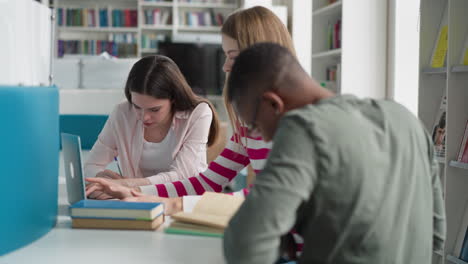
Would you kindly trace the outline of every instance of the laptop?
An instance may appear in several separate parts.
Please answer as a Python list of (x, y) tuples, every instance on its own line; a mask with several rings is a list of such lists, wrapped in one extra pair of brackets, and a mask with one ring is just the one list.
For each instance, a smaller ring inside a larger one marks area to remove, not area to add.
[(70, 205), (82, 200), (86, 199), (85, 192), (85, 185), (83, 172), (81, 149), (80, 136), (65, 133), (61, 133), (63, 159), (64, 161), (65, 177), (68, 197), (68, 201)]

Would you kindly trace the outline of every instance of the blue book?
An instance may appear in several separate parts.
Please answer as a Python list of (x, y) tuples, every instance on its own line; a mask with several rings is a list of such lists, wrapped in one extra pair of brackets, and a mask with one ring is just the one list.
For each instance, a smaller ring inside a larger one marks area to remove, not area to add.
[(126, 202), (125, 201), (109, 200), (82, 200), (70, 206), (70, 214), (72, 218), (96, 218), (119, 219), (142, 220), (151, 221), (162, 214), (164, 211), (164, 205), (160, 203)]

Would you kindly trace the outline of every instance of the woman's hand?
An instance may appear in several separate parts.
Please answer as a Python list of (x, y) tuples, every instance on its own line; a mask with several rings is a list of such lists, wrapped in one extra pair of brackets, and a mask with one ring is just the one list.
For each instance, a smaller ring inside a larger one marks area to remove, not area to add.
[[(96, 174), (96, 178), (101, 178), (118, 180), (122, 180), (125, 178), (119, 174), (113, 171), (109, 170), (105, 170)], [(114, 198), (100, 191), (95, 191), (86, 196), (92, 199), (104, 200)], [(96, 184), (94, 183), (86, 185), (86, 190), (87, 190)]]
[(183, 210), (183, 208), (182, 197), (170, 198), (163, 198), (155, 196), (145, 195), (140, 192), (135, 190), (131, 190), (131, 197), (127, 197), (123, 199), (124, 201), (137, 202), (149, 202), (164, 203), (164, 214), (167, 215), (172, 215)]
[[(86, 196), (95, 199), (100, 199), (104, 198), (109, 199), (109, 197), (121, 199), (128, 197), (132, 197), (131, 190), (133, 189), (125, 186), (124, 186), (119, 183), (120, 180), (107, 179), (103, 178), (86, 178), (85, 180), (92, 184), (86, 185)], [(94, 193), (99, 193), (99, 192), (104, 193), (97, 195)]]
[(123, 179), (124, 177), (117, 173), (111, 170), (107, 170), (107, 169), (105, 170), (100, 172), (96, 174), (96, 178), (100, 178), (115, 179)]

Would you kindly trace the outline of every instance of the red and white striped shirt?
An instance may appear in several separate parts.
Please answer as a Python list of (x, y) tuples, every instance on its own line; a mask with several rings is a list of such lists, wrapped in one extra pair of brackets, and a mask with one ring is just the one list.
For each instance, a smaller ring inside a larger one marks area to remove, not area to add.
[[(143, 193), (147, 194), (156, 195), (160, 197), (178, 197), (190, 195), (200, 195), (207, 191), (217, 192), (221, 192), (226, 185), (243, 169), (250, 164), (256, 173), (260, 172), (265, 165), (269, 153), (272, 147), (272, 143), (266, 143), (260, 138), (253, 138), (242, 135), (239, 137), (234, 134), (228, 142), (225, 148), (217, 158), (209, 164), (208, 169), (196, 176), (182, 180), (169, 183), (160, 184), (145, 186), (140, 186)], [(247, 194), (248, 190), (245, 189), (240, 192), (241, 196)]]

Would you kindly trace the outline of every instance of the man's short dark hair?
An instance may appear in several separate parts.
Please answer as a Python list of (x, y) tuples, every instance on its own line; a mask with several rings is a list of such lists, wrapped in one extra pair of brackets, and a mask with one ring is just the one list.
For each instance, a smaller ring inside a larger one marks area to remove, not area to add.
[(256, 44), (242, 51), (236, 59), (229, 76), (227, 84), (228, 91), (227, 96), (229, 102), (240, 101), (242, 96), (244, 98), (258, 95), (267, 90), (276, 89), (277, 82), (281, 80), (286, 71), (290, 70), (289, 67), (296, 65), (300, 67), (295, 57), (290, 53), (288, 49), (277, 44), (264, 42)]

